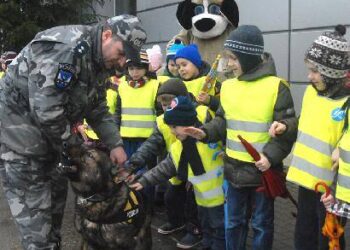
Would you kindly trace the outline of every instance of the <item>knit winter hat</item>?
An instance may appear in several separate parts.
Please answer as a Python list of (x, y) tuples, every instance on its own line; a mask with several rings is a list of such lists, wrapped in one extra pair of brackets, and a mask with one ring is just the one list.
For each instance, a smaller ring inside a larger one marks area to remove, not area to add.
[(224, 44), (224, 48), (229, 50), (233, 52), (237, 56), (242, 68), (242, 71), (245, 73), (254, 68), (260, 63), (262, 62), (262, 55), (264, 51), (264, 41), (263, 36), (261, 30), (257, 26), (251, 25), (243, 25), (238, 27), (238, 28), (231, 32)]
[(148, 69), (149, 63), (148, 54), (147, 54), (145, 49), (141, 49), (139, 53), (139, 56), (134, 58), (128, 58), (126, 59), (126, 63), (127, 67), (131, 65), (140, 66)]
[(350, 49), (347, 40), (343, 37), (346, 32), (346, 28), (342, 25), (336, 26), (334, 31), (330, 32), (329, 31), (325, 32), (319, 37), (315, 40), (311, 46), (306, 52), (305, 59), (309, 61), (314, 64), (318, 71), (319, 71), (326, 86), (326, 92), (333, 88), (343, 84), (346, 77), (346, 75), (349, 70), (349, 57)]
[(188, 97), (183, 96), (179, 96), (172, 101), (169, 108), (165, 111), (164, 116), (164, 122), (169, 125), (182, 126), (192, 126), (196, 123), (197, 119), (197, 113), (193, 104), (190, 98)]
[(177, 78), (171, 78), (163, 83), (160, 87), (158, 91), (157, 96), (168, 94), (176, 96), (188, 96), (188, 92), (186, 87), (182, 80), (181, 80)]
[(151, 65), (153, 70), (156, 71), (160, 68), (161, 68), (162, 64), (162, 54), (161, 49), (159, 45), (153, 45), (153, 47), (146, 50), (149, 59), (150, 65)]
[(188, 60), (192, 62), (198, 69), (201, 68), (202, 64), (202, 59), (197, 46), (196, 44), (191, 44), (189, 45), (184, 47), (176, 52), (174, 60), (175, 60), (179, 58), (183, 58)]
[(175, 40), (174, 44), (171, 45), (168, 49), (166, 55), (166, 60), (167, 64), (170, 59), (174, 60), (175, 55), (177, 51), (185, 47), (182, 42), (181, 40)]

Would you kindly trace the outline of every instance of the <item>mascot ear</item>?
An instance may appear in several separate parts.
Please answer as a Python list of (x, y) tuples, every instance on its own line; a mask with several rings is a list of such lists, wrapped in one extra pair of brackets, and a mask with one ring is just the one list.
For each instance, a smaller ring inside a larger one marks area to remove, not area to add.
[(221, 12), (234, 27), (237, 27), (239, 22), (239, 10), (237, 5), (235, 1), (233, 0), (223, 0), (222, 4), (221, 5)]
[(194, 15), (194, 9), (196, 6), (196, 4), (192, 3), (191, 0), (186, 0), (180, 3), (179, 3), (176, 14), (178, 20), (180, 24), (184, 29), (188, 30), (192, 28), (192, 18)]

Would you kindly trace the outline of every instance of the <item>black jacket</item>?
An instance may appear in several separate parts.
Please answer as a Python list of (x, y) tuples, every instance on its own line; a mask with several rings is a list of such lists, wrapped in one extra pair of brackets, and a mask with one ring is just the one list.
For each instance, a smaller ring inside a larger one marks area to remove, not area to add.
[[(297, 131), (297, 121), (295, 114), (293, 100), (289, 89), (284, 83), (280, 83), (279, 87), (278, 94), (273, 113), (273, 121), (283, 121), (288, 127), (287, 132), (282, 135), (275, 138), (271, 138), (269, 142), (263, 147), (263, 153), (269, 160), (272, 168), (277, 168), (282, 169), (282, 160), (289, 154), (296, 139)], [(253, 163), (245, 162), (231, 158), (226, 155), (224, 159), (225, 178), (235, 187), (240, 187), (259, 186), (261, 183), (261, 172), (257, 169)], [(224, 109), (220, 106), (216, 113), (216, 117), (209, 123), (204, 125), (203, 128), (207, 135), (204, 141), (209, 142), (215, 142), (221, 140), (224, 142), (226, 141), (226, 123)], [(252, 81), (267, 76), (275, 76), (276, 72), (274, 62), (270, 54), (265, 53), (263, 62), (250, 72), (245, 73), (238, 78), (239, 80), (248, 81)]]

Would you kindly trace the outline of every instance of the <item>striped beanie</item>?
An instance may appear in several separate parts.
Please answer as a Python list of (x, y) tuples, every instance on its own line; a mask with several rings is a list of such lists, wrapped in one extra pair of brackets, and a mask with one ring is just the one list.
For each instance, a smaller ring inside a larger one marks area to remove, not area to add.
[(262, 62), (262, 55), (264, 52), (264, 40), (261, 32), (259, 28), (253, 25), (243, 25), (238, 27), (238, 28), (231, 32), (224, 44), (224, 48), (230, 51), (236, 55), (241, 65), (243, 73), (245, 73), (255, 68), (258, 64)]
[(148, 68), (149, 62), (148, 55), (145, 49), (141, 49), (139, 55), (140, 56), (136, 59), (129, 59), (127, 58), (126, 62), (127, 66), (133, 65), (138, 66), (140, 66)]
[(342, 25), (336, 26), (334, 31), (330, 32), (330, 31), (325, 32), (315, 40), (311, 46), (306, 52), (305, 59), (313, 63), (321, 75), (324, 83), (325, 83), (327, 92), (336, 86), (343, 84), (347, 74), (349, 70), (349, 57), (350, 49), (347, 40), (343, 37), (346, 32), (346, 28)]

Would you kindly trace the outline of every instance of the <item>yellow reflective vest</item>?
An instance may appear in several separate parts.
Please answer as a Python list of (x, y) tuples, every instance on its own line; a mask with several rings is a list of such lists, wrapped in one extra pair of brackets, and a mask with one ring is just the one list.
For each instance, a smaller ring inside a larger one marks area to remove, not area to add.
[[(117, 91), (112, 89), (108, 89), (106, 93), (106, 97), (107, 105), (109, 109), (109, 113), (114, 114), (116, 109), (117, 97)], [(98, 139), (98, 137), (91, 127), (87, 126), (89, 127), (85, 130), (86, 135), (91, 139), (96, 140)], [(88, 125), (87, 124), (86, 120), (84, 118), (84, 124)]]
[(162, 75), (158, 75), (157, 77), (157, 81), (158, 80), (160, 84), (162, 84), (171, 78), (172, 77)]
[[(192, 183), (194, 190), (196, 202), (199, 205), (205, 207), (212, 207), (222, 205), (224, 202), (224, 197), (222, 185), (223, 185), (223, 159), (217, 154), (221, 151), (221, 147), (217, 143), (213, 144), (205, 144), (201, 142), (197, 142), (196, 145), (206, 173), (196, 176), (195, 177), (189, 164), (188, 166), (188, 181)], [(181, 141), (177, 140), (171, 145), (170, 152), (171, 156), (176, 169), (178, 169), (182, 150), (182, 146)]]
[[(156, 118), (157, 127), (161, 134), (162, 134), (165, 141), (167, 153), (168, 151), (169, 153), (171, 145), (176, 141), (176, 137), (172, 134), (170, 128), (164, 121), (164, 113)], [(203, 123), (206, 121), (209, 108), (205, 106), (201, 105), (200, 105), (196, 107), (197, 115), (197, 119)], [(169, 180), (172, 185), (179, 185), (183, 182), (178, 179), (179, 178), (174, 177)], [(210, 115), (212, 115), (211, 112)]]
[(229, 157), (246, 162), (254, 162), (253, 158), (249, 155), (236, 135), (240, 135), (249, 142), (260, 152), (261, 152), (264, 146), (270, 139), (268, 132), (270, 126), (273, 118), (274, 107), (277, 100), (279, 85), (282, 80), (288, 87), (288, 84), (280, 78), (273, 76), (269, 76), (253, 81), (241, 81), (236, 78), (224, 81), (221, 88), (221, 105), (225, 113), (227, 132), (226, 153)]
[(3, 76), (5, 75), (5, 72), (4, 71), (0, 71), (0, 79), (4, 77)]
[[(206, 75), (201, 77), (197, 78), (193, 80), (187, 81), (183, 81), (188, 91), (189, 92), (193, 94), (196, 98), (199, 95), (202, 89), (205, 82)], [(214, 96), (215, 94), (215, 85), (209, 92), (208, 94)]]
[(332, 162), (331, 155), (340, 140), (344, 123), (345, 112), (341, 109), (347, 98), (343, 98), (338, 100), (334, 100), (324, 97), (318, 95), (316, 91), (312, 86), (308, 86), (304, 95), (298, 128), (298, 136), (292, 154), (292, 161), (287, 176), (287, 180), (309, 189), (313, 190), (317, 182), (324, 181), (327, 185), (331, 185), (334, 179), (335, 171), (331, 171)]
[[(339, 156), (340, 154), (339, 162), (339, 166), (337, 182), (336, 191), (336, 198), (346, 202), (350, 204), (350, 132), (349, 127), (340, 140), (339, 145)], [(350, 122), (350, 117), (348, 117), (348, 122)]]
[(122, 137), (131, 138), (148, 138), (152, 134), (156, 119), (155, 105), (157, 90), (158, 92), (159, 82), (156, 80), (151, 79), (146, 82), (145, 85), (139, 88), (134, 88), (130, 86), (126, 81), (122, 81), (118, 87), (118, 91), (121, 101), (121, 118), (120, 133)]

